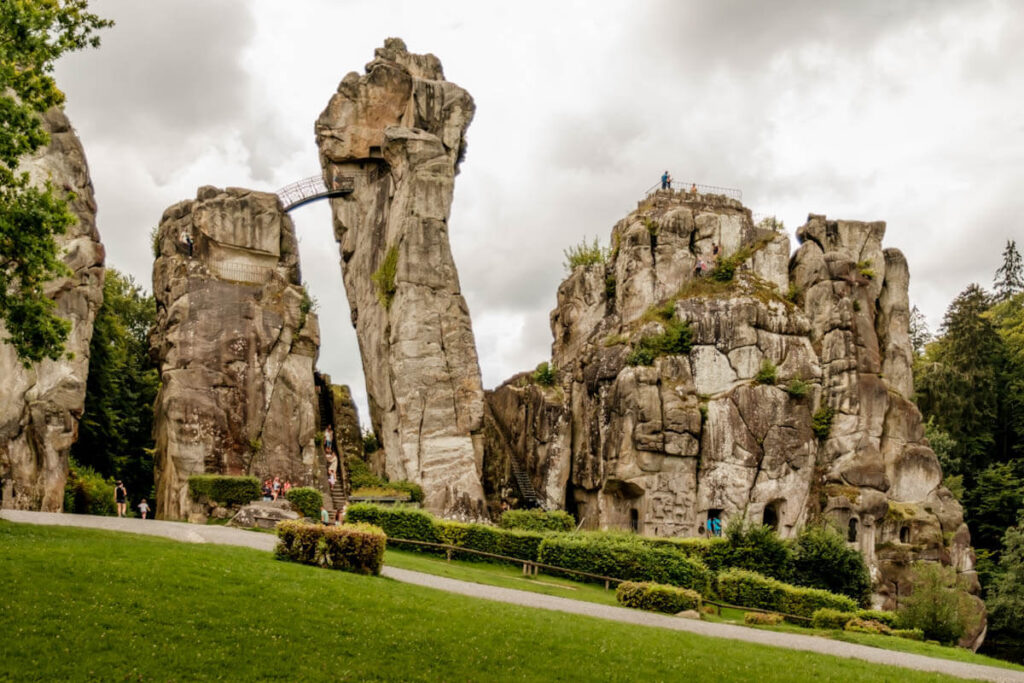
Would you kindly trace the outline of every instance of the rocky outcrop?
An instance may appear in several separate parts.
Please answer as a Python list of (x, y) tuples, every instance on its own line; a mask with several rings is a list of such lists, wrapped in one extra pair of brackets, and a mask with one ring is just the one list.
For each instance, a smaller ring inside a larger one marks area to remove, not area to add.
[[(542, 388), (520, 375), (488, 394), (489, 408), (501, 429), (488, 431), (501, 443), (488, 443), (488, 453), (511, 453), (523, 463), (548, 506), (573, 508), (587, 528), (630, 527), (651, 535), (695, 536), (710, 517), (742, 518), (775, 526), (783, 537), (790, 537), (811, 518), (822, 515), (837, 522), (869, 561), (880, 605), (891, 608), (909, 587), (906, 575), (911, 561), (925, 558), (954, 566), (977, 589), (974, 560), (961, 508), (944, 486), (937, 458), (924, 439), (920, 413), (912, 401), (907, 264), (899, 250), (882, 248), (885, 224), (832, 220), (812, 215), (796, 233), (801, 245), (791, 260), (788, 236), (754, 226), (749, 211), (736, 201), (719, 196), (659, 190), (613, 228), (609, 263), (576, 268), (558, 289), (558, 306), (551, 314), (553, 360), (560, 374), (557, 388)], [(702, 261), (718, 269), (699, 278), (693, 267)]]
[[(186, 518), (192, 509), (186, 481), (191, 474), (212, 473), (283, 477), (298, 485), (320, 485), (327, 472), (314, 440), (319, 425), (313, 372), (319, 346), (319, 328), (311, 302), (301, 286), (294, 226), (275, 195), (234, 188), (201, 187), (195, 200), (181, 202), (165, 210), (156, 236), (153, 281), (158, 317), (150, 349), (159, 365), (162, 383), (155, 407), (155, 460), (158, 519)], [(193, 242), (192, 253), (183, 238), (186, 234)]]
[(353, 72), (346, 75), (315, 125), (325, 181), (330, 187), (353, 183), (354, 191), (331, 199), (335, 233), (340, 249), (343, 278), (362, 357), (372, 425), (384, 449), (386, 475), (393, 480), (410, 480), (424, 487), (426, 508), (445, 515), (479, 516), (482, 512), (483, 393), (472, 327), (449, 245), (447, 224), (457, 168), (465, 149), (465, 132), (476, 109), (469, 93), (444, 79), (440, 63), (435, 56), (410, 54), (399, 39), (388, 39), (361, 76)]
[[(61, 111), (53, 109), (44, 116), (43, 124), (50, 136), (50, 144), (21, 165), (38, 187), (49, 180), (58, 194), (67, 193), (69, 207), (78, 220), (57, 241), (71, 275), (53, 280), (44, 285), (46, 294), (56, 302), (56, 312), (71, 322), (65, 356), (56, 361), (44, 360), (25, 369), (9, 345), (0, 343), (0, 474), (3, 507), (49, 511), (61, 511), (71, 446), (77, 438), (78, 422), (84, 408), (90, 344), (95, 316), (102, 302), (105, 254), (96, 226), (96, 205), (84, 151), (68, 120)], [(0, 339), (6, 336), (0, 324)]]

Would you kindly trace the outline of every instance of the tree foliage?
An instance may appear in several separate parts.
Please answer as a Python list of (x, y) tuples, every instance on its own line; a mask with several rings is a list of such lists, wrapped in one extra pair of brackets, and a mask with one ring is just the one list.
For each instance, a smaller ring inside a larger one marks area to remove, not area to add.
[(989, 624), (992, 638), (1010, 643), (1016, 643), (1018, 648), (1024, 646), (1024, 510), (1021, 510), (1020, 522), (1015, 526), (1008, 528), (1003, 538), (1003, 546), (997, 576), (991, 587), (987, 604), (990, 614)]
[(900, 607), (901, 622), (908, 628), (917, 628), (922, 630), (927, 638), (937, 640), (946, 644), (954, 644), (973, 626), (975, 617), (972, 601), (966, 590), (958, 581), (954, 568), (932, 563), (917, 562), (912, 568), (913, 594), (902, 599)]
[(1017, 294), (1024, 292), (1024, 265), (1014, 240), (1008, 240), (1003, 253), (1003, 263), (996, 271), (994, 279), (995, 293), (997, 300), (1003, 301)]
[(158, 373), (148, 354), (148, 333), (155, 321), (156, 307), (153, 297), (145, 293), (131, 278), (108, 268), (104, 285), (104, 302), (97, 314), (90, 346), (90, 364), (84, 413), (79, 425), (79, 438), (72, 450), (73, 457), (81, 464), (93, 468), (101, 474), (124, 480), (127, 488), (145, 497), (153, 485), (153, 467), (151, 454), (153, 406), (159, 386)]
[(56, 60), (63, 54), (100, 44), (93, 32), (111, 24), (87, 11), (87, 0), (5, 0), (0, 5), (0, 122), (0, 232), (0, 320), (6, 328), (6, 339), (26, 365), (46, 358), (59, 359), (71, 326), (55, 313), (54, 302), (45, 295), (44, 283), (66, 272), (59, 255), (56, 239), (76, 220), (49, 182), (42, 188), (31, 186), (28, 174), (18, 170), (22, 160), (48, 144), (48, 136), (42, 125), (41, 114), (64, 101), (51, 75)]

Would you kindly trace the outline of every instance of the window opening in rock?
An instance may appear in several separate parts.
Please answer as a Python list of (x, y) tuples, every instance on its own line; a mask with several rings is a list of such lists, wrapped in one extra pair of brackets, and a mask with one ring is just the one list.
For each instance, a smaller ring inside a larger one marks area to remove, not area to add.
[(707, 515), (707, 522), (706, 527), (708, 536), (721, 536), (722, 534), (721, 509), (709, 509)]
[(848, 525), (848, 542), (856, 542), (858, 537), (858, 520), (855, 518), (850, 518)]
[(910, 543), (910, 529), (907, 525), (900, 528), (899, 534), (900, 542), (903, 543)]
[(781, 501), (773, 501), (766, 506), (763, 512), (762, 524), (769, 527), (774, 530), (778, 531), (779, 521), (779, 512), (781, 505)]
[(639, 532), (639, 515), (638, 510), (634, 509), (630, 509), (630, 529), (634, 532)]

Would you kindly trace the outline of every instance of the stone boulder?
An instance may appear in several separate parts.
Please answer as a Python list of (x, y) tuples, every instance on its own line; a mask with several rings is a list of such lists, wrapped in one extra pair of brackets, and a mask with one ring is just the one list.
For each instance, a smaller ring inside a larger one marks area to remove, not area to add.
[[(45, 293), (56, 302), (56, 312), (71, 323), (65, 355), (58, 360), (45, 360), (25, 368), (10, 345), (0, 343), (0, 481), (2, 485), (2, 506), (8, 508), (61, 511), (70, 450), (76, 438), (84, 406), (93, 323), (102, 302), (105, 252), (96, 227), (96, 203), (83, 147), (63, 112), (53, 108), (43, 118), (43, 126), (50, 136), (49, 144), (22, 164), (21, 170), (28, 172), (35, 187), (51, 181), (58, 195), (67, 193), (70, 210), (78, 220), (56, 239), (70, 274), (45, 283)], [(0, 323), (0, 340), (7, 335)]]
[[(300, 282), (295, 228), (275, 195), (236, 188), (202, 187), (194, 200), (180, 202), (165, 211), (157, 233), (158, 256), (153, 269), (153, 289), (157, 304), (157, 322), (151, 337), (151, 351), (160, 368), (162, 385), (155, 406), (155, 467), (158, 519), (187, 518), (191, 508), (187, 483), (189, 475), (208, 473), (288, 478), (296, 485), (320, 486), (327, 473), (314, 439), (319, 423), (313, 372), (319, 345), (318, 322)], [(194, 243), (191, 255), (182, 235), (189, 235)]]
[(436, 56), (410, 54), (400, 39), (388, 39), (366, 68), (366, 74), (346, 74), (315, 126), (325, 181), (330, 188), (344, 179), (355, 187), (351, 193), (331, 199), (335, 235), (339, 244), (344, 285), (362, 356), (372, 426), (381, 443), (387, 477), (421, 484), (429, 511), (450, 516), (477, 517), (483, 514), (483, 490), (480, 479), (483, 455), (483, 392), (472, 327), (449, 244), (447, 225), (456, 172), (465, 150), (465, 133), (476, 108), (468, 92), (445, 80)]
[(290, 503), (284, 500), (276, 501), (257, 501), (242, 506), (228, 524), (232, 526), (244, 528), (262, 527), (271, 528), (279, 521), (300, 519), (301, 515), (293, 510)]

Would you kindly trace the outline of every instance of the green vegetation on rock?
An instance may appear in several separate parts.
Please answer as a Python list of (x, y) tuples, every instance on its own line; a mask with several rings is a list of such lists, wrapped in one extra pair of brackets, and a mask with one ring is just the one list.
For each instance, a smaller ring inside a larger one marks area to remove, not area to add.
[(397, 281), (398, 250), (397, 246), (389, 247), (383, 260), (376, 271), (370, 277), (376, 288), (378, 300), (385, 309), (389, 309), (397, 290)]

